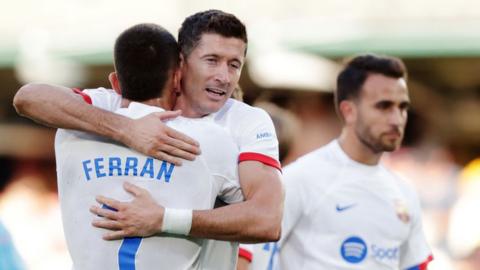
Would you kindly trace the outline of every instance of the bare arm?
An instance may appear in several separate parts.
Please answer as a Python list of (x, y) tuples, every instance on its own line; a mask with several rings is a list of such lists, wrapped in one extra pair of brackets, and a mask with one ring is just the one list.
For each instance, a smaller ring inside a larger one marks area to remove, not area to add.
[(17, 111), (21, 115), (48, 126), (85, 131), (116, 140), (144, 154), (163, 160), (177, 164), (181, 164), (180, 158), (193, 160), (199, 152), (198, 144), (192, 139), (166, 126), (162, 121), (179, 115), (179, 112), (154, 113), (139, 119), (135, 120), (107, 111), (92, 106), (83, 101), (81, 96), (77, 95), (69, 88), (45, 84), (28, 84), (19, 89), (13, 100), (13, 104)]
[(250, 261), (249, 261), (246, 259), (242, 257), (239, 257), (237, 263), (236, 270), (246, 270), (250, 269)]
[(83, 101), (81, 96), (75, 93), (69, 88), (53, 85), (32, 83), (24, 86), (19, 89), (14, 98), (13, 104), (18, 114), (29, 118), (40, 123), (51, 127), (80, 130), (111, 138), (120, 142), (125, 135), (119, 133), (125, 130), (122, 128), (132, 124), (133, 120), (92, 106)]
[[(283, 206), (283, 191), (278, 170), (256, 161), (244, 161), (239, 164), (239, 172), (241, 185), (246, 201), (210, 210), (203, 210), (193, 211), (193, 220), (190, 235), (197, 237), (223, 240), (247, 242), (265, 242), (276, 241), (280, 238)], [(108, 218), (93, 220), (93, 225), (97, 227), (114, 230), (104, 235), (104, 239), (111, 240), (131, 236), (149, 236), (161, 232), (164, 209), (153, 200), (147, 191), (127, 183), (127, 190), (136, 198), (130, 202), (121, 202), (103, 197), (98, 198), (99, 204), (107, 204), (119, 211), (115, 212), (95, 206), (91, 208), (92, 213)]]
[(245, 197), (245, 202), (234, 204), (210, 210), (193, 211), (193, 220), (190, 235), (203, 238), (210, 238), (222, 240), (249, 242), (265, 242), (276, 241), (279, 239), (281, 231), (281, 221), (283, 209), (283, 195), (282, 186), (279, 173), (277, 169), (263, 164), (257, 161), (244, 161), (239, 164), (239, 172), (241, 187)]

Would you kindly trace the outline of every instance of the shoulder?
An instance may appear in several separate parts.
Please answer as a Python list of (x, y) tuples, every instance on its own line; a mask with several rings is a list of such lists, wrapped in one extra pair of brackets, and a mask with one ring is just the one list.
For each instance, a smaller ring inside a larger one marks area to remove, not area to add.
[(316, 165), (316, 169), (322, 170), (333, 169), (331, 165), (334, 163), (338, 163), (338, 160), (335, 155), (332, 143), (328, 143), (330, 144), (325, 145), (314, 150), (300, 157), (291, 164), (296, 167), (300, 167)]
[(91, 104), (97, 107), (98, 107), (111, 111), (115, 110), (120, 107), (121, 102), (122, 100), (122, 96), (117, 93), (113, 90), (111, 89), (101, 88), (97, 88), (95, 89), (87, 89), (83, 90), (83, 93), (89, 96), (92, 102)]
[(120, 95), (116, 93), (113, 89), (109, 89), (101, 87), (98, 88), (86, 89), (83, 90), (83, 92), (89, 95), (102, 95), (116, 97), (116, 96), (121, 97)]
[(385, 172), (391, 179), (395, 184), (403, 195), (407, 203), (418, 215), (420, 211), (421, 213), (420, 199), (415, 189), (413, 182), (409, 179), (391, 170), (384, 167)]
[(237, 167), (237, 161), (239, 153), (238, 148), (232, 138), (225, 129), (214, 123), (212, 123), (211, 119), (191, 119), (180, 117), (171, 122), (170, 126), (194, 139), (200, 144), (201, 150), (201, 159), (205, 161), (207, 166), (213, 174), (218, 174), (230, 179), (236, 179)]
[(283, 173), (284, 178), (292, 178), (303, 179), (304, 182), (315, 182), (316, 184), (325, 185), (332, 182), (340, 169), (338, 162), (336, 162), (335, 157), (331, 154), (332, 150), (329, 143), (299, 158), (284, 168)]
[(409, 198), (414, 199), (418, 197), (416, 192), (412, 181), (408, 178), (390, 169), (386, 168), (382, 165), (383, 168), (385, 172), (399, 188), (401, 192)]
[(255, 121), (264, 120), (270, 120), (268, 113), (264, 110), (260, 108), (252, 106), (240, 101), (233, 99), (229, 99), (225, 104), (214, 116), (215, 120), (220, 120), (224, 118), (233, 118), (236, 120), (243, 120), (248, 121), (257, 120)]
[(202, 152), (205, 147), (211, 148), (216, 145), (216, 149), (220, 151), (225, 148), (230, 149), (234, 146), (236, 150), (235, 144), (232, 138), (226, 129), (219, 125), (214, 123), (211, 119), (205, 118), (195, 119), (179, 117), (167, 122), (167, 125), (191, 137), (199, 142), (202, 148)]

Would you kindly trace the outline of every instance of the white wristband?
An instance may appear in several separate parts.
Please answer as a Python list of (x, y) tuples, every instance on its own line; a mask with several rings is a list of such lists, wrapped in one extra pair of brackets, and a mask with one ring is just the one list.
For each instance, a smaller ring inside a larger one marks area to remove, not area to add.
[(188, 235), (190, 232), (192, 223), (193, 211), (189, 209), (177, 209), (165, 208), (164, 216), (163, 217), (162, 232), (180, 235)]

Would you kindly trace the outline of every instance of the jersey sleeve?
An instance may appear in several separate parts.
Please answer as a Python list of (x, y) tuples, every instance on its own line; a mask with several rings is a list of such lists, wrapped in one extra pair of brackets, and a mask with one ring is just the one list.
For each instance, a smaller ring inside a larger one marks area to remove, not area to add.
[(76, 94), (81, 96), (86, 103), (91, 104), (92, 104), (92, 100), (90, 96), (82, 91), (81, 89), (77, 88), (72, 88), (72, 91)]
[(427, 242), (423, 231), (423, 227), (421, 217), (421, 210), (419, 201), (417, 196), (412, 190), (413, 212), (412, 210), (411, 223), (412, 221), (411, 228), (407, 241), (402, 244), (400, 248), (401, 253), (400, 262), (400, 269), (411, 270), (426, 270), (429, 262), (433, 260), (433, 256)]
[(278, 141), (273, 123), (269, 115), (261, 109), (255, 108), (237, 125), (240, 130), (240, 153), (238, 162), (252, 160), (259, 161), (267, 165), (282, 170), (279, 161)]
[(289, 236), (292, 232), (307, 209), (307, 205), (306, 201), (307, 195), (303, 186), (306, 181), (303, 181), (301, 171), (295, 163), (284, 168), (283, 177), (282, 176), (285, 191), (285, 195), (284, 210), (282, 222), (282, 234), (279, 243), (280, 248), (288, 240)]
[(245, 259), (250, 262), (252, 262), (253, 256), (253, 245), (251, 244), (240, 244), (239, 247), (239, 252), (238, 256)]
[(109, 111), (114, 111), (120, 108), (122, 97), (113, 90), (111, 89), (100, 88), (94, 89), (89, 89), (81, 90), (74, 87), (73, 91), (77, 94), (81, 95), (84, 100), (88, 103), (96, 107)]

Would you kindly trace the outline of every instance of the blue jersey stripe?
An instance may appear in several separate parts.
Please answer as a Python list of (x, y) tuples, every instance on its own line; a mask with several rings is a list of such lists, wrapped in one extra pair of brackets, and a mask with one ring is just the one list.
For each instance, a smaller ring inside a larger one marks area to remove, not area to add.
[(140, 237), (129, 237), (124, 239), (121, 246), (119, 250), (118, 256), (119, 270), (135, 270), (135, 257), (139, 247), (142, 240), (142, 238)]
[(277, 243), (278, 242), (273, 242), (275, 243), (270, 243), (268, 244), (272, 244), (272, 248), (271, 252), (267, 269), (269, 270), (273, 270), (274, 268), (274, 259), (279, 250)]

